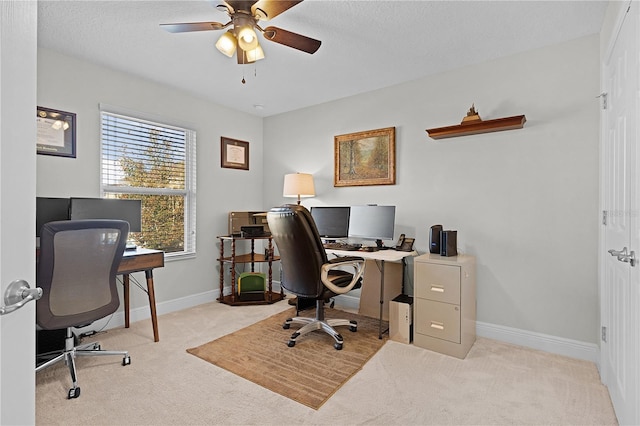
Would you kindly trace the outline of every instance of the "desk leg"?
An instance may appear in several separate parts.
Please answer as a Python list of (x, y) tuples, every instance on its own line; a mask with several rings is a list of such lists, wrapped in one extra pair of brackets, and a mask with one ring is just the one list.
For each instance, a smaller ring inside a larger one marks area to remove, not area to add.
[(156, 306), (154, 286), (152, 270), (146, 270), (145, 273), (146, 278), (149, 301), (154, 338), (155, 343), (159, 341), (159, 336), (157, 320)]
[(130, 280), (129, 274), (123, 274), (123, 278), (124, 300), (124, 304), (125, 324), (125, 328), (130, 328), (130, 311), (129, 313), (130, 305), (130, 283), (129, 278)]
[(381, 275), (380, 288), (380, 297), (379, 320), (379, 339), (382, 339), (382, 335), (389, 329), (383, 331), (382, 327), (383, 317), (384, 292), (385, 274), (385, 261), (381, 259), (381, 266), (380, 271)]

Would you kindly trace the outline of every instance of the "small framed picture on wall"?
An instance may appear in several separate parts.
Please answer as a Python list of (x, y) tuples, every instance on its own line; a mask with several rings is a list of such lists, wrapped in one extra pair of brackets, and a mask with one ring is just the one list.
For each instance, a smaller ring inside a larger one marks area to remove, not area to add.
[(36, 114), (37, 128), (37, 138), (36, 142), (37, 154), (49, 155), (76, 158), (76, 114), (38, 106)]
[(249, 170), (249, 142), (237, 140), (225, 137), (221, 137), (221, 167), (226, 168)]

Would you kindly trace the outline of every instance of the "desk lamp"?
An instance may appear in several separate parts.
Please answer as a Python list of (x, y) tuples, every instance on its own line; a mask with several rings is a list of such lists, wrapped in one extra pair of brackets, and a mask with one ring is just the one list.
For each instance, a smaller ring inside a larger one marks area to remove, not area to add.
[(301, 197), (311, 197), (315, 196), (315, 191), (313, 177), (311, 174), (301, 173), (285, 174), (284, 181), (283, 197), (297, 197), (297, 204), (301, 204)]

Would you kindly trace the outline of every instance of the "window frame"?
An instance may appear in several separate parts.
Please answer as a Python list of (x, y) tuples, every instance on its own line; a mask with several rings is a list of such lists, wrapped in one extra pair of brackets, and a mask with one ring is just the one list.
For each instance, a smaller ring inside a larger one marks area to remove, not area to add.
[[(101, 197), (106, 198), (108, 194), (126, 194), (184, 196), (184, 246), (182, 251), (170, 252), (165, 252), (166, 260), (185, 258), (191, 258), (196, 256), (196, 139), (197, 134), (192, 125), (188, 125), (164, 118), (116, 107), (100, 104), (100, 118), (100, 189)], [(105, 115), (121, 117), (125, 119), (168, 129), (174, 129), (185, 132), (185, 189), (159, 188), (127, 187), (104, 184), (105, 172), (104, 168), (105, 158), (103, 154), (104, 143), (103, 136), (103, 130)]]

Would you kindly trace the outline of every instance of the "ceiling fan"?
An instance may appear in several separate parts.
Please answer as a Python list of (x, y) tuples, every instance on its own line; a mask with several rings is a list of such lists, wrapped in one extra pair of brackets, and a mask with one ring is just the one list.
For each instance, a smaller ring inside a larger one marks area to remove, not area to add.
[(216, 30), (221, 30), (230, 27), (216, 42), (216, 48), (230, 58), (237, 52), (237, 63), (242, 64), (248, 64), (264, 58), (264, 53), (258, 41), (256, 30), (260, 32), (266, 40), (281, 44), (311, 54), (315, 53), (321, 45), (321, 41), (276, 27), (270, 26), (263, 29), (257, 21), (268, 21), (303, 1), (303, 0), (227, 0), (215, 6), (228, 14), (230, 21), (225, 24), (217, 22), (202, 22), (167, 24), (159, 24), (163, 29), (173, 33)]

